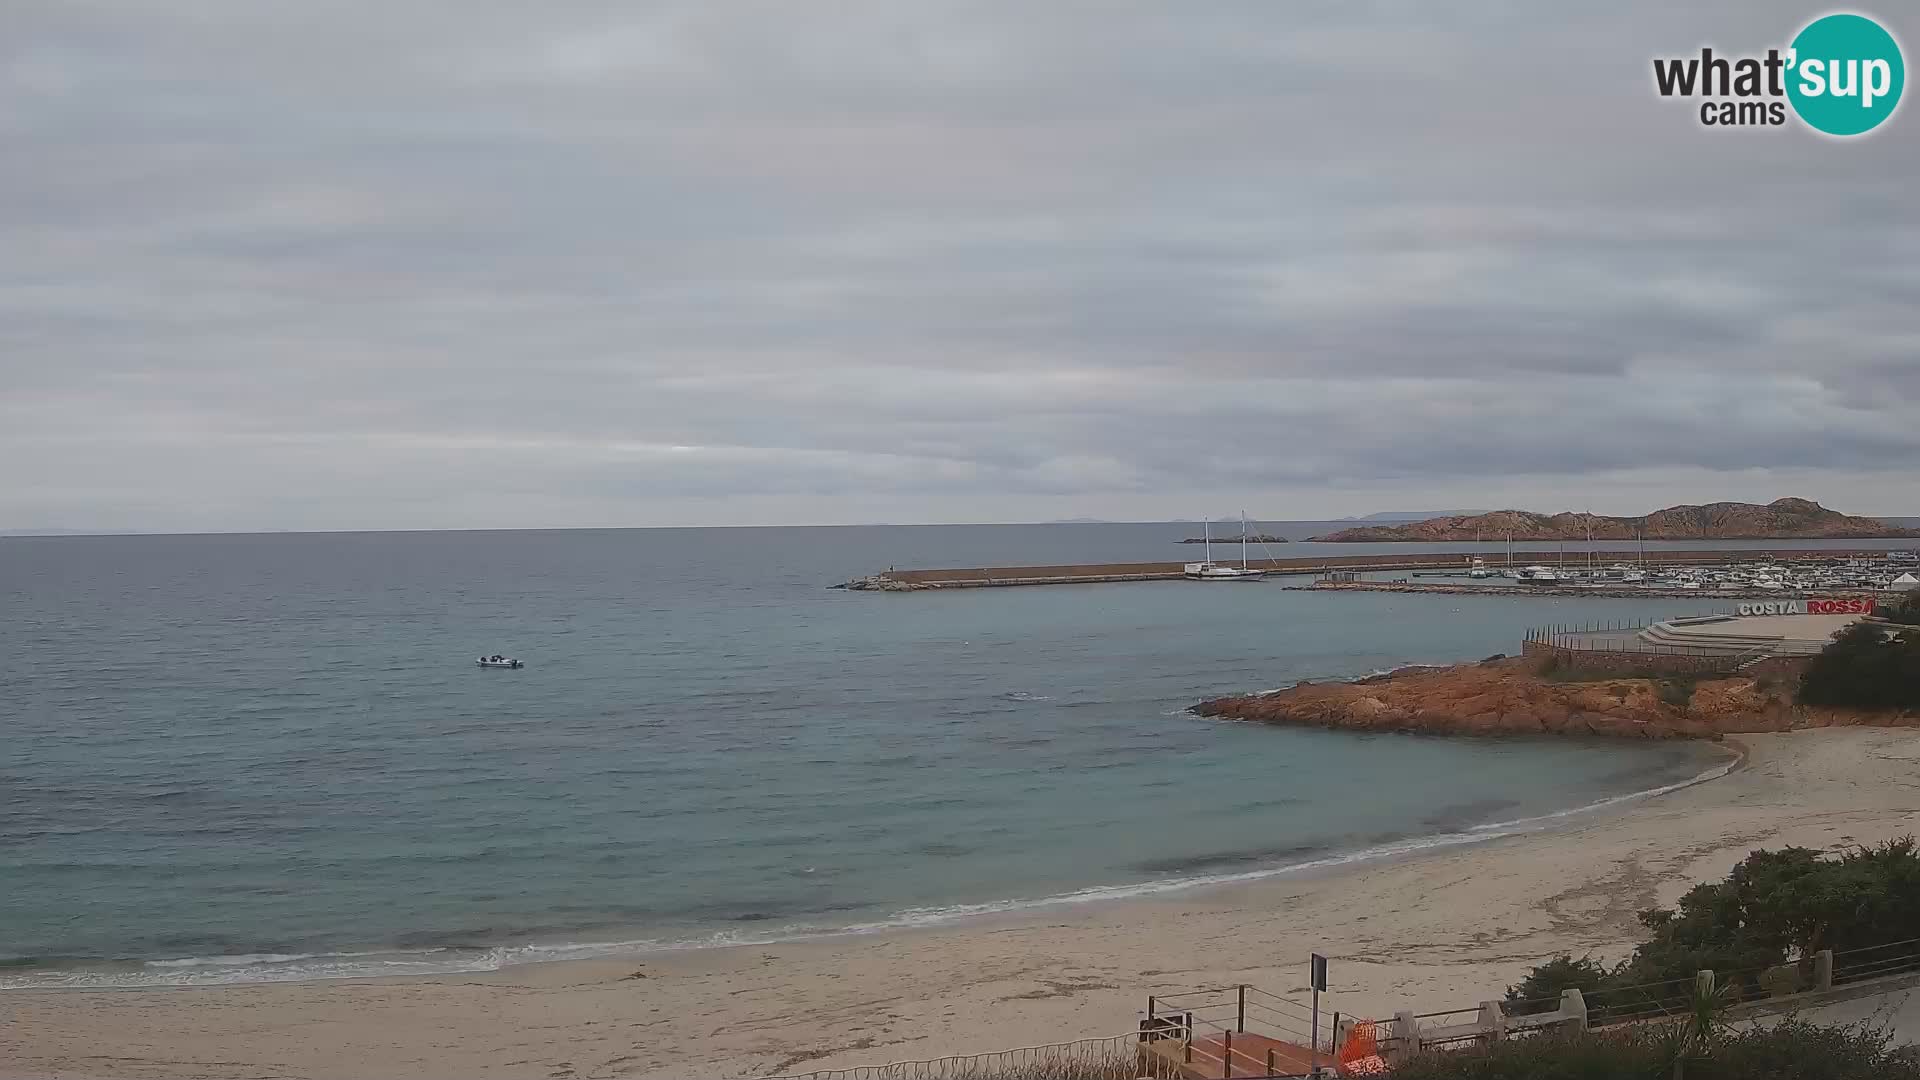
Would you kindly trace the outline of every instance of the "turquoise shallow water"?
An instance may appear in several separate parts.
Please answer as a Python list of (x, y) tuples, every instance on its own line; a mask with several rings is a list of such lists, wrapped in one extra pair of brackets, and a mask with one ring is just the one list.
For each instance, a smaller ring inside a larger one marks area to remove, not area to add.
[[(1136, 894), (1545, 825), (1542, 816), (1687, 779), (1720, 762), (1703, 747), (1564, 742), (1475, 742), (1285, 730), (1200, 720), (1181, 711), (1201, 697), (1514, 650), (1527, 624), (1674, 614), (1674, 601), (1294, 593), (1271, 585), (1167, 583), (905, 594), (833, 592), (824, 585), (884, 567), (1181, 558), (1187, 525), (1138, 525), (67, 538), (0, 541), (0, 882), (0, 985), (177, 983), (477, 969), (524, 961), (914, 925), (1027, 905)], [(498, 650), (530, 661), (521, 671), (479, 671), (472, 658)]]

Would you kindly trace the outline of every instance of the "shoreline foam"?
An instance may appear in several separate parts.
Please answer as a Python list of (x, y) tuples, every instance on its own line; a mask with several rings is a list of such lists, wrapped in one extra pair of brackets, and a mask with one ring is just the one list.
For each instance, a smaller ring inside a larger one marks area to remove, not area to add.
[(943, 927), (973, 921), (1084, 905), (1115, 904), (1252, 884), (1284, 877), (1330, 872), (1564, 827), (1582, 818), (1722, 778), (1744, 763), (1744, 748), (1720, 743), (1732, 758), (1688, 778), (1547, 813), (1404, 838), (1252, 870), (1158, 878), (1123, 884), (1097, 885), (1056, 894), (900, 910), (874, 920), (836, 926), (791, 924), (761, 933), (726, 930), (685, 938), (543, 943), (464, 948), (196, 956), (140, 961), (138, 968), (110, 965), (36, 968), (27, 966), (0, 975), (0, 993), (43, 990), (137, 990), (344, 981), (489, 973), (525, 966), (594, 960), (633, 959), (697, 951), (812, 942)]

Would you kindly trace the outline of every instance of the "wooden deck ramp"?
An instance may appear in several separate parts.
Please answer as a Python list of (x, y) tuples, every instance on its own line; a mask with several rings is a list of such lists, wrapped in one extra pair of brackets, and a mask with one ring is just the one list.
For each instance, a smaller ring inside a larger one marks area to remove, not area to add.
[[(1253, 1032), (1205, 1035), (1192, 1040), (1162, 1039), (1145, 1042), (1146, 1051), (1163, 1064), (1152, 1074), (1200, 1080), (1207, 1078), (1272, 1078), (1308, 1076), (1313, 1069), (1315, 1056), (1306, 1046)], [(1335, 1072), (1332, 1055), (1323, 1053), (1318, 1056), (1322, 1073), (1330, 1077)]]
[(1251, 986), (1239, 986), (1149, 998), (1146, 1014), (1139, 1027), (1143, 1062), (1153, 1076), (1186, 1080), (1305, 1077), (1316, 1069), (1329, 1078), (1336, 1072), (1333, 1042), (1337, 1014), (1315, 1017), (1315, 1007), (1283, 998)]

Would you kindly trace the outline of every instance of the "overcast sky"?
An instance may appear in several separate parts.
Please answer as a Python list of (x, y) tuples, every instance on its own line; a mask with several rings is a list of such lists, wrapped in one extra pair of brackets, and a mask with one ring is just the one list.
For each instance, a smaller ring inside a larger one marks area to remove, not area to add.
[[(1782, 45), (1819, 8), (1777, 3), (1460, 4), (1015, 2), (345, 2), (0, 0), (0, 526), (180, 530), (1159, 519), (1241, 508), (1264, 520), (1459, 506), (1640, 512), (1674, 502), (1809, 496), (1853, 513), (1920, 513), (1920, 115), (1910, 101), (1879, 134), (1841, 143), (1799, 129), (1703, 130), (1692, 106), (1653, 94), (1651, 57)], [(1913, 8), (1882, 4), (1877, 13), (1916, 55)]]

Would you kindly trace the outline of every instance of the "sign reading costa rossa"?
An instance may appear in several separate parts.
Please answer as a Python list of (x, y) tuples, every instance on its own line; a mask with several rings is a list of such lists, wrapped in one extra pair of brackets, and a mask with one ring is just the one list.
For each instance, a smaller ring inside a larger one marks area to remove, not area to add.
[(1816, 598), (1805, 600), (1788, 600), (1745, 603), (1737, 605), (1737, 614), (1743, 616), (1794, 614), (1871, 614), (1873, 607), (1872, 599), (1853, 597), (1838, 598)]

